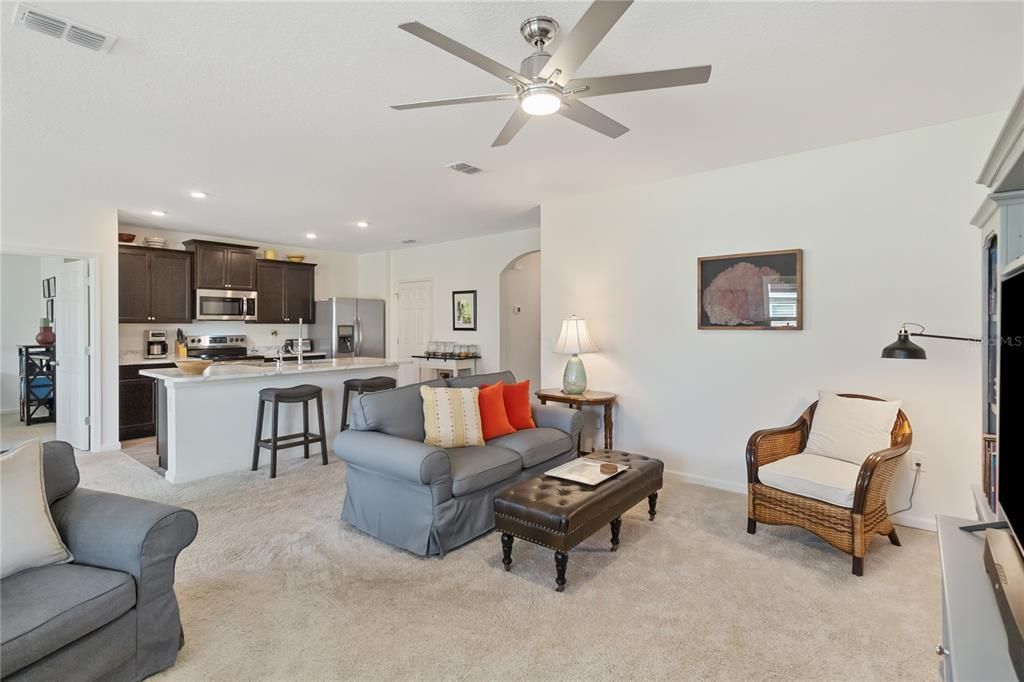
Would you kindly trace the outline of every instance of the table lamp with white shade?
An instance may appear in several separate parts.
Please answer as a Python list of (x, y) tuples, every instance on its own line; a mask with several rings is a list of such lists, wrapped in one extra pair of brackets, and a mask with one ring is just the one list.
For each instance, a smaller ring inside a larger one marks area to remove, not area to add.
[(598, 350), (591, 339), (585, 318), (581, 319), (574, 314), (562, 321), (560, 334), (554, 348), (554, 352), (571, 355), (566, 365), (563, 376), (563, 392), (572, 395), (578, 395), (585, 392), (587, 385), (586, 371), (582, 362), (578, 355), (584, 353), (594, 352)]

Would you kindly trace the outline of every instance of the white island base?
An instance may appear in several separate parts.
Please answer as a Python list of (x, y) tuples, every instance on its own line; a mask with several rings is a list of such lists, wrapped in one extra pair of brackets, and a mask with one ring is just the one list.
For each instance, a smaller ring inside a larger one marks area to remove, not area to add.
[[(167, 480), (173, 483), (182, 483), (220, 474), (251, 470), (260, 389), (285, 388), (303, 384), (322, 386), (328, 450), (340, 429), (343, 383), (347, 379), (383, 376), (396, 378), (398, 362), (364, 357), (306, 362), (301, 368), (293, 364), (278, 370), (272, 365), (255, 366), (238, 364), (214, 365), (201, 376), (188, 376), (178, 369), (141, 370), (140, 374), (158, 379), (157, 436), (158, 458)], [(302, 432), (302, 404), (280, 404), (279, 435)], [(303, 458), (303, 446), (278, 450), (279, 473), (283, 462)], [(321, 466), (319, 444), (310, 444), (309, 466)], [(267, 404), (264, 420), (264, 438), (270, 437), (272, 407)], [(260, 475), (268, 475), (269, 450), (261, 450)], [(318, 427), (315, 404), (310, 404), (310, 431), (316, 433)]]

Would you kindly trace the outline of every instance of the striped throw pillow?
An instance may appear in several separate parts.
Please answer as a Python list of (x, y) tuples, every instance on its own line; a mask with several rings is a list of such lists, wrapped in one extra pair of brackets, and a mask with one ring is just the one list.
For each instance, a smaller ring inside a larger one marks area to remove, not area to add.
[(458, 448), (485, 444), (478, 401), (479, 388), (433, 388), (421, 385), (420, 391), (423, 401), (425, 443), (444, 448)]

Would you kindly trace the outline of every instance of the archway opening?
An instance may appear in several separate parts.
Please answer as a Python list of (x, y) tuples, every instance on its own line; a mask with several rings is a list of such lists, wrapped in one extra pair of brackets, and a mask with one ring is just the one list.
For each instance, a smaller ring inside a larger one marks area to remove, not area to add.
[(540, 332), (540, 251), (532, 251), (516, 257), (503, 270), (500, 277), (500, 289), (501, 367), (513, 372), (518, 380), (529, 379), (532, 391), (540, 388), (541, 345)]

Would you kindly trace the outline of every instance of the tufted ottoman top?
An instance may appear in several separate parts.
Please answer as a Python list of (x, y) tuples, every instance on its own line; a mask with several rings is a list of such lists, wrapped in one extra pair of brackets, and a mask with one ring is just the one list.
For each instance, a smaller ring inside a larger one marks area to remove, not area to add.
[[(497, 529), (558, 549), (576, 544), (599, 527), (618, 517), (621, 513), (661, 488), (664, 466), (662, 461), (644, 456), (616, 451), (602, 451), (587, 456), (591, 459), (627, 464), (630, 468), (595, 487), (546, 476), (541, 476), (523, 481), (500, 493), (494, 498), (494, 509)], [(564, 535), (568, 542), (557, 537)]]

